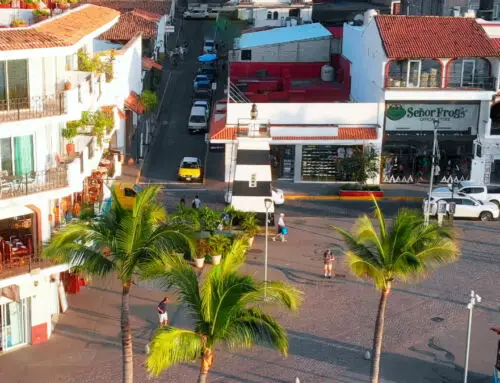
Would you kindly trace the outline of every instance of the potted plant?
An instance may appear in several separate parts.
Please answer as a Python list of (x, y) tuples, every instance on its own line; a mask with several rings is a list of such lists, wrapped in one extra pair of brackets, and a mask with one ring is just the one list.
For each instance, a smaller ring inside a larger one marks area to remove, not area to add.
[(258, 221), (255, 215), (255, 214), (247, 212), (243, 217), (240, 222), (240, 225), (243, 230), (248, 238), (248, 243), (250, 247), (253, 245), (255, 235), (256, 235), (259, 229)]
[(23, 19), (18, 18), (14, 18), (10, 26), (13, 27), (26, 27), (27, 25), (26, 21)]
[[(50, 15), (50, 11), (45, 9), (41, 10), (37, 9), (33, 11), (33, 14), (37, 22), (39, 22), (48, 19)], [(66, 88), (66, 81), (65, 83), (65, 90), (69, 90), (67, 89)], [(70, 84), (70, 88), (68, 89), (71, 89), (71, 83), (68, 84)]]
[(156, 93), (150, 90), (146, 90), (142, 92), (141, 97), (141, 101), (143, 104), (147, 113), (151, 111), (157, 106), (158, 102), (158, 98)]
[(203, 268), (205, 260), (206, 254), (207, 256), (208, 245), (206, 239), (202, 239), (198, 241), (198, 244), (195, 255), (195, 263), (197, 268)]
[(218, 227), (221, 222), (221, 218), (220, 214), (206, 206), (203, 207), (197, 210), (197, 211), (201, 225), (201, 229), (208, 232), (212, 233), (216, 231)]
[(78, 134), (78, 129), (80, 125), (80, 121), (76, 120), (78, 121), (68, 121), (65, 128), (64, 129), (63, 128), (61, 133), (63, 138), (69, 141), (66, 145), (66, 150), (68, 155), (71, 156), (75, 151), (75, 146), (73, 142), (73, 140)]
[(58, 8), (63, 9), (67, 9), (69, 7), (68, 0), (57, 0), (56, 3)]
[(69, 81), (65, 81), (64, 84), (64, 90), (67, 91), (72, 89), (72, 83)]
[(221, 258), (226, 251), (230, 244), (229, 238), (219, 234), (211, 236), (208, 240), (208, 245), (213, 265), (217, 265), (220, 264)]
[(28, 9), (36, 9), (38, 6), (38, 0), (24, 0), (25, 8)]
[(0, 0), (0, 8), (11, 8), (11, 0)]

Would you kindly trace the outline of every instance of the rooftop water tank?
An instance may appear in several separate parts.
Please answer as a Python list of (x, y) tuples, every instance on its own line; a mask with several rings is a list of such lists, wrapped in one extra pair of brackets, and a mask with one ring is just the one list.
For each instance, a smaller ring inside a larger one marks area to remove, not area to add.
[(325, 82), (332, 82), (334, 78), (334, 68), (330, 65), (328, 64), (326, 64), (322, 66), (321, 71), (321, 80)]

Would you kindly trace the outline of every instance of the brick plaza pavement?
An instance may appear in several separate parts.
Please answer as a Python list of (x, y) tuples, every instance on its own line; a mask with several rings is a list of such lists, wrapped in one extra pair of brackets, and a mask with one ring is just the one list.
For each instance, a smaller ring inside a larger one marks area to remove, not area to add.
[[(270, 279), (287, 279), (305, 292), (305, 302), (297, 315), (278, 315), (289, 331), (290, 355), (285, 359), (275, 352), (260, 348), (251, 351), (231, 354), (219, 349), (215, 356), (214, 370), (209, 377), (211, 382), (294, 382), (297, 376), (302, 383), (339, 382), (368, 382), (369, 363), (363, 359), (364, 351), (371, 346), (378, 296), (370, 284), (350, 277), (342, 264), (344, 257), (337, 257), (337, 273), (347, 273), (347, 277), (325, 280), (321, 277), (322, 251), (329, 246), (339, 250), (339, 238), (325, 225), (334, 224), (351, 227), (353, 219), (289, 218), (290, 236), (288, 243), (269, 242)], [(471, 288), (476, 289), (484, 301), (474, 309), (469, 383), (489, 382), (494, 363), (497, 339), (488, 328), (500, 324), (500, 294), (497, 287), (500, 268), (500, 223), (460, 222), (457, 226), (462, 238), (469, 239), (463, 245), (463, 255), (457, 263), (446, 266), (418, 285), (396, 285), (388, 304), (382, 366), (383, 382), (461, 382), (467, 318), (466, 302)], [(70, 309), (61, 318), (51, 339), (46, 343), (21, 349), (0, 357), (0, 382), (83, 382), (121, 382), (121, 359), (119, 329), (119, 283), (112, 277), (84, 289), (82, 293), (69, 297)], [(155, 306), (163, 293), (134, 286), (132, 293), (132, 322), (135, 346), (135, 382), (196, 382), (198, 364), (189, 364), (173, 368), (158, 378), (149, 378), (143, 368), (144, 348), (156, 324)], [(260, 237), (248, 258), (247, 272), (263, 276), (263, 241)], [(174, 299), (169, 309), (173, 325), (188, 326), (188, 321)]]

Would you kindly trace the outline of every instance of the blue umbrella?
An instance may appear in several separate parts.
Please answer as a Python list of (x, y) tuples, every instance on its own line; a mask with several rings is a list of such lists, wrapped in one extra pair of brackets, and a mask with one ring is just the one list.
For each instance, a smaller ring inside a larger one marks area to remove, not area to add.
[(217, 60), (217, 58), (216, 54), (211, 54), (207, 53), (207, 54), (202, 55), (198, 57), (198, 61), (201, 62), (212, 62)]

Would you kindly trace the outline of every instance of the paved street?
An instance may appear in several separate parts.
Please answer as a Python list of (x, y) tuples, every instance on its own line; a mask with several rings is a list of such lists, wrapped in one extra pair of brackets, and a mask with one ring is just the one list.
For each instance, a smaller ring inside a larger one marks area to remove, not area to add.
[[(369, 283), (352, 278), (345, 269), (342, 255), (337, 259), (337, 272), (348, 276), (325, 281), (321, 276), (321, 253), (327, 247), (333, 247), (339, 253), (342, 246), (337, 236), (326, 225), (333, 224), (350, 227), (354, 219), (342, 217), (308, 217), (290, 212), (288, 220), (291, 235), (288, 243), (269, 243), (270, 278), (290, 281), (304, 291), (306, 299), (298, 315), (278, 315), (290, 335), (290, 356), (285, 359), (270, 350), (260, 348), (253, 351), (230, 354), (222, 349), (217, 350), (214, 369), (210, 376), (210, 382), (293, 382), (296, 376), (303, 382), (368, 382), (369, 363), (363, 359), (364, 351), (370, 347), (378, 299), (378, 295)], [(494, 362), (497, 339), (488, 328), (500, 324), (500, 295), (496, 289), (500, 266), (500, 226), (496, 223), (462, 222), (456, 223), (460, 237), (469, 239), (463, 245), (463, 255), (457, 263), (444, 267), (421, 284), (397, 285), (389, 300), (382, 364), (383, 382), (461, 382), (467, 318), (466, 303), (470, 289), (475, 289), (484, 299), (475, 309), (472, 334), (470, 383), (489, 383)], [(84, 289), (81, 294), (69, 297), (70, 310), (61, 317), (54, 335), (47, 343), (22, 349), (0, 357), (0, 382), (115, 382), (120, 380), (119, 285), (113, 277)], [(198, 364), (189, 364), (173, 368), (156, 379), (149, 378), (143, 369), (145, 345), (154, 329), (156, 319), (154, 308), (163, 293), (133, 286), (132, 319), (136, 355), (135, 368), (136, 382), (194, 382), (197, 376)], [(262, 278), (263, 273), (263, 238), (257, 238), (255, 249), (250, 252), (245, 271)], [(174, 292), (167, 292), (174, 300), (169, 309), (173, 324), (177, 326), (190, 326), (183, 309), (176, 304)]]

